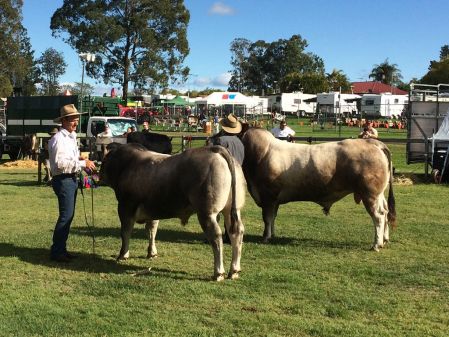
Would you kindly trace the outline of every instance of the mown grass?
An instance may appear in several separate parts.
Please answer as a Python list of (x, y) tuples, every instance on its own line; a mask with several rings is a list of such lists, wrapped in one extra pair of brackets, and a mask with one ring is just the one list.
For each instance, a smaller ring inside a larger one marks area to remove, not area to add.
[[(48, 252), (58, 204), (50, 187), (36, 185), (37, 173), (29, 169), (0, 169), (1, 216), (0, 247), (0, 336), (407, 336), (447, 336), (449, 321), (449, 262), (448, 258), (449, 222), (446, 210), (448, 186), (428, 184), (395, 185), (399, 228), (391, 234), (392, 243), (379, 253), (368, 251), (374, 234), (372, 224), (362, 206), (354, 204), (351, 196), (334, 205), (329, 216), (324, 216), (317, 205), (310, 203), (294, 203), (281, 206), (277, 222), (277, 237), (271, 245), (261, 244), (262, 223), (260, 211), (249, 196), (243, 214), (246, 231), (242, 262), (243, 271), (239, 280), (219, 283), (210, 281), (213, 263), (211, 247), (203, 243), (203, 236), (196, 218), (192, 218), (185, 228), (176, 220), (161, 220), (158, 236), (159, 259), (145, 260), (147, 242), (142, 226), (136, 225), (131, 242), (131, 260), (117, 264), (114, 259), (120, 247), (119, 226), (114, 195), (111, 189), (104, 187), (94, 190), (96, 254), (92, 254), (92, 238), (84, 220), (83, 202), (80, 194), (69, 242), (70, 249), (81, 255), (72, 264), (62, 265), (49, 261)], [(401, 162), (403, 146), (393, 145), (395, 165), (401, 173), (420, 171)], [(230, 247), (225, 245), (225, 267), (229, 269)], [(135, 272), (151, 267), (151, 273), (140, 276), (131, 276)], [(85, 201), (89, 218), (91, 195), (88, 190)]]

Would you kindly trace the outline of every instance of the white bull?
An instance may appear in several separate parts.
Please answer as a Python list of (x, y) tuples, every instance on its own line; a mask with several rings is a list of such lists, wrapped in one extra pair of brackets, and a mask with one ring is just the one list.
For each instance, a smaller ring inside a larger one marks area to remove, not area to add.
[[(314, 145), (294, 144), (279, 140), (266, 130), (254, 128), (249, 130), (242, 136), (242, 141), (245, 147), (245, 157), (243, 168), (249, 191), (258, 206), (262, 208), (264, 227), (263, 241), (268, 242), (274, 234), (274, 222), (277, 215), (279, 205), (294, 201), (312, 201), (322, 206), (324, 213), (328, 214), (332, 204), (349, 194), (354, 193), (354, 200), (359, 204), (361, 200), (374, 223), (375, 233), (372, 249), (378, 251), (389, 239), (389, 224), (395, 227), (396, 212), (392, 184), (392, 171), (391, 154), (388, 148), (380, 141), (368, 139), (351, 139)], [(389, 185), (388, 203), (383, 194)]]

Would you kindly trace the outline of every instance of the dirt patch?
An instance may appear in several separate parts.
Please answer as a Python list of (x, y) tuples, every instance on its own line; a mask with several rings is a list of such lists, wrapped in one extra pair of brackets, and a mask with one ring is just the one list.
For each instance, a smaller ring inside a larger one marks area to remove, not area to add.
[(38, 162), (33, 160), (19, 160), (15, 161), (8, 161), (0, 165), (0, 168), (4, 169), (19, 168), (37, 168), (38, 166)]

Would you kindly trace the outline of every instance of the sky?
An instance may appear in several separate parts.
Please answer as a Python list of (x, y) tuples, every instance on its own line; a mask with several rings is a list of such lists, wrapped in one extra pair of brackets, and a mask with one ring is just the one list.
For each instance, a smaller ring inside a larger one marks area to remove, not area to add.
[[(254, 42), (258, 40), (269, 42), (289, 38), (297, 33), (308, 42), (307, 51), (322, 57), (327, 73), (334, 69), (341, 70), (349, 77), (350, 81), (366, 81), (373, 67), (387, 59), (401, 70), (404, 83), (414, 78), (420, 78), (427, 72), (430, 61), (439, 59), (440, 48), (449, 43), (449, 36), (447, 28), (449, 5), (449, 0), (379, 0), (375, 1), (361, 0), (224, 0), (220, 1), (208, 0), (185, 0), (185, 4), (190, 13), (190, 21), (188, 27), (188, 37), (190, 52), (184, 64), (190, 68), (191, 75), (186, 83), (177, 87), (180, 91), (187, 90), (211, 88), (226, 89), (231, 68), (230, 43), (237, 38), (244, 38)], [(82, 64), (77, 53), (60, 38), (53, 37), (49, 28), (51, 16), (62, 4), (64, 0), (24, 0), (23, 13), (23, 24), (27, 29), (37, 59), (46, 49), (51, 47), (62, 53), (68, 65), (66, 73), (59, 79), (61, 83), (81, 82)], [(86, 77), (85, 82), (94, 85), (99, 95), (112, 89), (111, 85), (107, 86), (102, 81)]]

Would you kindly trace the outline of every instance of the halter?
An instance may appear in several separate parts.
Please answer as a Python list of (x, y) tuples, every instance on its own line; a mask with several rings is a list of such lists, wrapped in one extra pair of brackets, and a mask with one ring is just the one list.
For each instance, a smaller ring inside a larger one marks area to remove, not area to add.
[[(92, 239), (92, 252), (95, 256), (95, 250), (96, 240), (94, 230), (94, 192), (93, 194), (94, 189), (99, 187), (99, 178), (98, 174), (91, 171), (91, 170), (87, 169), (86, 172), (81, 171), (79, 177), (79, 188), (81, 192), (83, 203), (84, 215), (86, 224), (89, 229)], [(87, 216), (86, 207), (85, 202), (84, 189), (91, 189), (91, 226), (89, 223)]]

